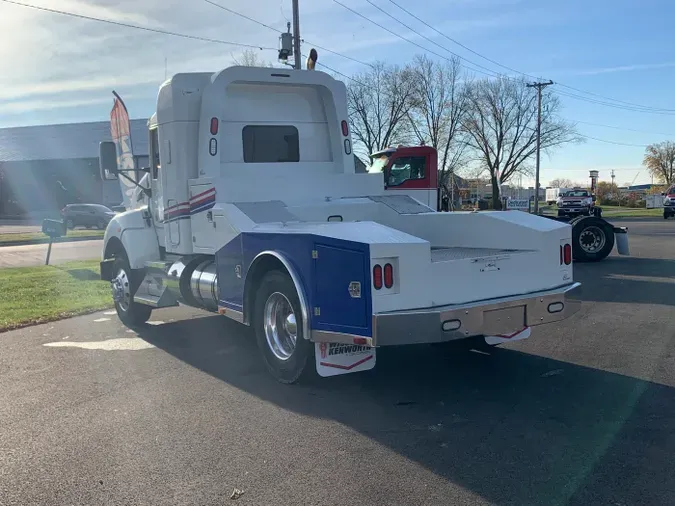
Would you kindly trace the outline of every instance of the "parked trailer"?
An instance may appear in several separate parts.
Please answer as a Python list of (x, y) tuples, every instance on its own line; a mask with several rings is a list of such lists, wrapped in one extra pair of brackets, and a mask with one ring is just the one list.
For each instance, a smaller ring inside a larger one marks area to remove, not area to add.
[(604, 219), (596, 216), (579, 216), (572, 218), (541, 215), (547, 218), (568, 223), (572, 226), (572, 248), (574, 260), (582, 262), (593, 262), (603, 260), (609, 255), (616, 245), (619, 255), (630, 255), (627, 236), (628, 229), (624, 227), (617, 227), (612, 225)]

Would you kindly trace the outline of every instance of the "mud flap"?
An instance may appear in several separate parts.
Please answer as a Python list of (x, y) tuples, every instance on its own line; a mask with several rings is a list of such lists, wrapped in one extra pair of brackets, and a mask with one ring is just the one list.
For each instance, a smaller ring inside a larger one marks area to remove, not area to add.
[(531, 333), (531, 327), (525, 327), (525, 328), (512, 334), (504, 335), (484, 336), (485, 342), (489, 345), (494, 345), (506, 343), (515, 341), (525, 339), (529, 337)]
[(376, 358), (376, 348), (368, 346), (334, 343), (323, 343), (315, 343), (315, 350), (316, 366), (317, 372), (320, 376), (325, 377), (369, 370), (375, 368)]

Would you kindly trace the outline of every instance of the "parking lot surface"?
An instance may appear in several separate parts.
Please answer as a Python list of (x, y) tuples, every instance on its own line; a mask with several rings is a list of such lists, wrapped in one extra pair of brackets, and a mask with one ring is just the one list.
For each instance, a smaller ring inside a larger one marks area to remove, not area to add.
[[(427, 346), (379, 350), (376, 370), (285, 387), (271, 379), (258, 356), (250, 331), (224, 318), (186, 308), (155, 311), (150, 325), (136, 333), (123, 327), (110, 311), (0, 334), (0, 504), (277, 505), (447, 505), (451, 504), (576, 505), (672, 505), (675, 487), (675, 221), (615, 222), (629, 227), (632, 257), (613, 256), (597, 264), (575, 264), (575, 278), (583, 283), (582, 309), (567, 322), (534, 330), (530, 339), (496, 348), (491, 354), (445, 353)], [(244, 494), (231, 500), (235, 488)]]

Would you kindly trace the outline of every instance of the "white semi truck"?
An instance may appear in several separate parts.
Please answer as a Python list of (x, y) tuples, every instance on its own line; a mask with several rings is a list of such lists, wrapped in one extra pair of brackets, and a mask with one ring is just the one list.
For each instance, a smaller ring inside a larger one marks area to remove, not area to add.
[(114, 217), (105, 233), (100, 276), (111, 283), (116, 311), (124, 324), (137, 327), (148, 320), (153, 310), (184, 304), (215, 312), (254, 328), (259, 349), (271, 374), (282, 382), (293, 383), (306, 372), (317, 371), (322, 377), (374, 368), (377, 347), (467, 340), (478, 345), (493, 345), (529, 337), (531, 327), (562, 320), (578, 310), (578, 303), (567, 296), (580, 285), (573, 281), (571, 226), (521, 212), (439, 213), (427, 205), (436, 198), (419, 199), (385, 190), (382, 174), (355, 174), (344, 84), (319, 71), (232, 67), (219, 72), (177, 74), (160, 86), (156, 112), (148, 122), (151, 166), (140, 179), (130, 159), (128, 132), (117, 101), (111, 118), (114, 143), (101, 143), (100, 159), (103, 178), (119, 177), (128, 210)]

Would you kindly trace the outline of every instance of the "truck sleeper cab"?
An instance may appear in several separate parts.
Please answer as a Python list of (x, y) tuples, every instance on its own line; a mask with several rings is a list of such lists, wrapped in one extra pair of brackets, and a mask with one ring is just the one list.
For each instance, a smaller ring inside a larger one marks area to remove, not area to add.
[[(117, 313), (129, 326), (144, 324), (153, 309), (186, 304), (219, 313), (254, 328), (259, 348), (271, 374), (289, 384), (315, 369), (323, 377), (373, 368), (378, 346), (444, 342), (473, 337), (492, 345), (529, 336), (531, 327), (564, 319), (574, 313), (579, 305), (566, 297), (580, 285), (573, 281), (569, 225), (519, 213), (436, 213), (429, 205), (434, 199), (385, 192), (381, 174), (355, 174), (344, 84), (321, 72), (232, 67), (215, 74), (178, 74), (161, 86), (156, 113), (149, 122), (151, 167), (144, 179), (151, 195), (112, 220), (105, 233), (100, 275), (111, 283)], [(114, 164), (101, 148), (101, 167)]]

